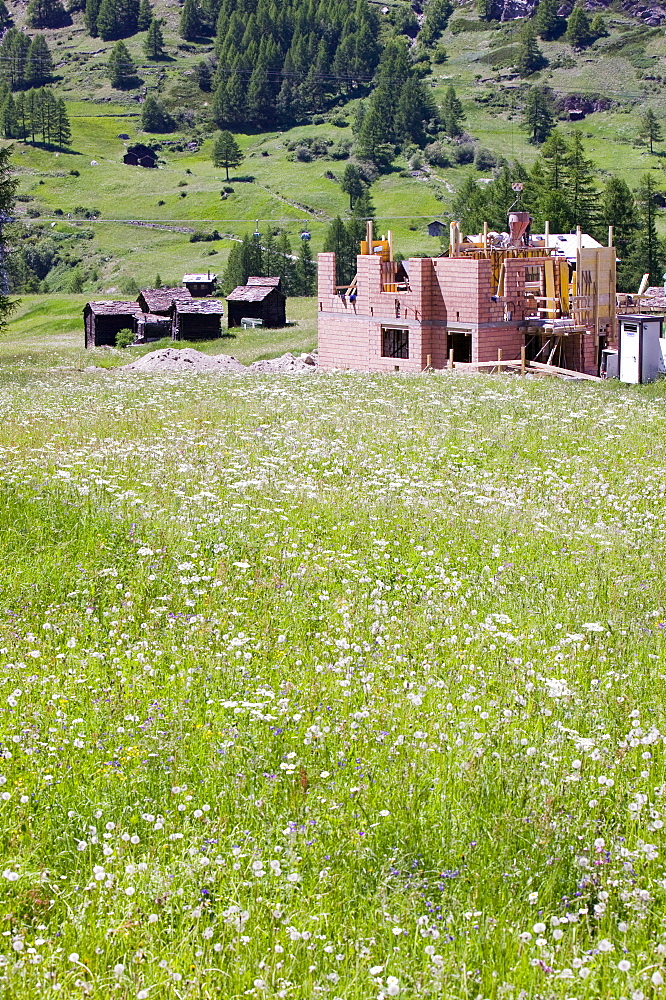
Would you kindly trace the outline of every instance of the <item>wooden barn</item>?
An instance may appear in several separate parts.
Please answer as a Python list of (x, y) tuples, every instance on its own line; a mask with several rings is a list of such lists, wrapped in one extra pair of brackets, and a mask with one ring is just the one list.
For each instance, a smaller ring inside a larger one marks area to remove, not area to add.
[(286, 325), (286, 297), (281, 288), (281, 279), (277, 277), (249, 277), (246, 285), (238, 286), (227, 296), (228, 310), (228, 328), (241, 326), (244, 318), (261, 320), (264, 326), (274, 328)]
[(137, 302), (117, 301), (106, 300), (87, 303), (84, 309), (85, 346), (89, 348), (101, 346), (115, 346), (117, 333), (123, 329), (128, 329), (136, 330), (137, 319), (141, 312), (141, 308)]
[(212, 299), (202, 300), (175, 300), (172, 307), (172, 340), (187, 340), (191, 341), (216, 339), (222, 335), (221, 324), (223, 312), (223, 306), (221, 302)]
[(137, 298), (137, 302), (143, 312), (159, 316), (171, 316), (173, 301), (190, 301), (192, 297), (188, 289), (180, 286), (155, 289), (145, 289), (140, 292)]
[(124, 163), (130, 165), (136, 165), (148, 168), (157, 168), (157, 154), (151, 147), (141, 144), (136, 144), (129, 147), (123, 158)]
[(137, 337), (137, 342), (148, 342), (170, 337), (172, 333), (172, 322), (170, 316), (159, 315), (143, 312), (139, 312), (135, 318), (135, 330)]
[(183, 284), (193, 297), (203, 297), (215, 295), (217, 280), (218, 276), (209, 272), (206, 274), (185, 274), (183, 277)]

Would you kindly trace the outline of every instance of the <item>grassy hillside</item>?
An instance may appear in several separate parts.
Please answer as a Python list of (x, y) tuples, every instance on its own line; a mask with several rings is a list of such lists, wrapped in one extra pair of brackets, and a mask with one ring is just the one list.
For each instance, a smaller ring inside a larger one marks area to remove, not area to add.
[[(73, 131), (72, 152), (57, 152), (15, 142), (21, 194), (32, 199), (17, 206), (27, 226), (41, 226), (55, 220), (54, 211), (72, 213), (77, 206), (102, 212), (96, 223), (71, 220), (73, 226), (93, 229), (94, 237), (85, 248), (89, 290), (117, 291), (130, 276), (140, 284), (152, 281), (157, 271), (165, 278), (179, 278), (186, 269), (223, 268), (232, 240), (256, 226), (286, 228), (295, 247), (303, 227), (311, 231), (314, 251), (320, 248), (325, 227), (332, 217), (347, 210), (348, 203), (336, 180), (344, 170), (344, 161), (321, 158), (308, 163), (295, 162), (286, 146), (301, 136), (324, 137), (336, 143), (352, 137), (349, 124), (340, 127), (340, 108), (334, 108), (315, 125), (303, 125), (288, 131), (238, 136), (247, 158), (232, 178), (233, 193), (221, 200), (224, 172), (213, 167), (210, 157), (214, 132), (208, 122), (211, 95), (200, 92), (193, 78), (193, 65), (212, 50), (212, 41), (184, 42), (177, 36), (179, 5), (157, 1), (154, 9), (164, 20), (168, 58), (152, 63), (142, 53), (143, 32), (127, 40), (143, 82), (138, 90), (125, 93), (112, 89), (103, 69), (112, 45), (86, 35), (80, 14), (74, 14), (72, 26), (46, 32), (57, 66), (57, 89), (67, 100)], [(622, 13), (609, 12), (605, 19), (611, 35), (578, 54), (562, 40), (540, 44), (550, 65), (530, 81), (551, 85), (558, 95), (600, 96), (610, 101), (610, 109), (591, 113), (577, 125), (583, 132), (587, 152), (602, 170), (617, 172), (634, 185), (641, 173), (666, 162), (635, 143), (638, 112), (649, 105), (663, 118), (665, 108), (660, 79), (666, 67), (666, 38), (660, 28), (647, 33)], [(448, 84), (454, 83), (467, 114), (466, 129), (473, 139), (497, 155), (530, 163), (536, 153), (520, 126), (521, 85), (510, 67), (521, 22), (454, 34), (456, 20), (475, 21), (471, 7), (457, 7), (442, 40), (449, 57), (427, 79), (439, 103)], [(411, 172), (399, 158), (392, 173), (381, 177), (371, 188), (380, 228), (393, 228), (396, 248), (404, 253), (437, 252), (440, 241), (428, 237), (424, 226), (433, 218), (446, 218), (455, 193), (472, 166)], [(146, 92), (158, 92), (172, 109), (190, 108), (190, 122), (171, 135), (148, 137), (140, 131), (140, 101)], [(126, 143), (117, 136), (123, 132), (133, 140), (166, 142), (161, 169), (152, 171), (122, 164)], [(216, 228), (226, 237), (214, 243), (191, 244), (187, 233), (125, 225), (124, 220), (143, 220), (162, 226)], [(9, 4), (17, 25), (25, 18), (23, 5)], [(342, 121), (352, 121), (353, 105), (342, 108)], [(193, 138), (201, 143), (195, 151), (184, 148)], [(28, 211), (41, 217), (28, 220)]]

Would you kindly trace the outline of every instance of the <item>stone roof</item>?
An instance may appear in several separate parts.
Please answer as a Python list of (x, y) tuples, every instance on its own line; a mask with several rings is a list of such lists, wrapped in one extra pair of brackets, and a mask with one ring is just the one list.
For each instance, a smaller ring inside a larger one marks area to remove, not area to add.
[(237, 286), (227, 297), (227, 301), (261, 302), (277, 289), (275, 285), (248, 285)]
[(135, 315), (141, 312), (141, 308), (137, 302), (132, 302), (112, 300), (101, 300), (87, 303), (86, 308), (96, 315)]
[(149, 312), (153, 313), (168, 312), (171, 306), (174, 301), (190, 301), (192, 297), (190, 291), (186, 287), (179, 286), (157, 289), (145, 289), (140, 292), (139, 298), (143, 297), (144, 302), (147, 307)]
[(219, 300), (211, 299), (192, 299), (190, 300), (176, 300), (174, 304), (175, 308), (177, 314), (223, 315), (223, 304)]
[(247, 280), (247, 286), (270, 286), (280, 288), (281, 286), (281, 278), (278, 276), (267, 277), (251, 276)]

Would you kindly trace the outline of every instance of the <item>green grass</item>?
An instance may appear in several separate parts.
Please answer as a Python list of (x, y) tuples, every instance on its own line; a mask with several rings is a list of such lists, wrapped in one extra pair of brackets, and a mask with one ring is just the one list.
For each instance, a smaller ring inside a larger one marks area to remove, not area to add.
[(660, 997), (663, 959), (664, 617), (663, 487), (665, 382), (650, 387), (580, 384), (506, 376), (135, 376), (77, 371), (81, 356), (64, 303), (54, 303), (52, 323), (44, 322), (44, 300), (26, 301), (0, 349), (0, 494), (0, 746), (2, 750), (0, 912), (4, 931), (0, 983), (8, 1000), (36, 1000), (46, 995), (137, 998), (340, 997), (569, 998)]

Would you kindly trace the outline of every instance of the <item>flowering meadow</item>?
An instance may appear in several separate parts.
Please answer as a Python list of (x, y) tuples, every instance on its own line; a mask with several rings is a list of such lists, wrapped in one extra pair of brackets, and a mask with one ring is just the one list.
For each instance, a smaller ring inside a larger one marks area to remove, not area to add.
[(0, 366), (0, 583), (0, 990), (4, 998), (269, 998), (371, 1000), (387, 998), (666, 998), (665, 552), (666, 389), (498, 376), (299, 376), (94, 374), (17, 355)]

